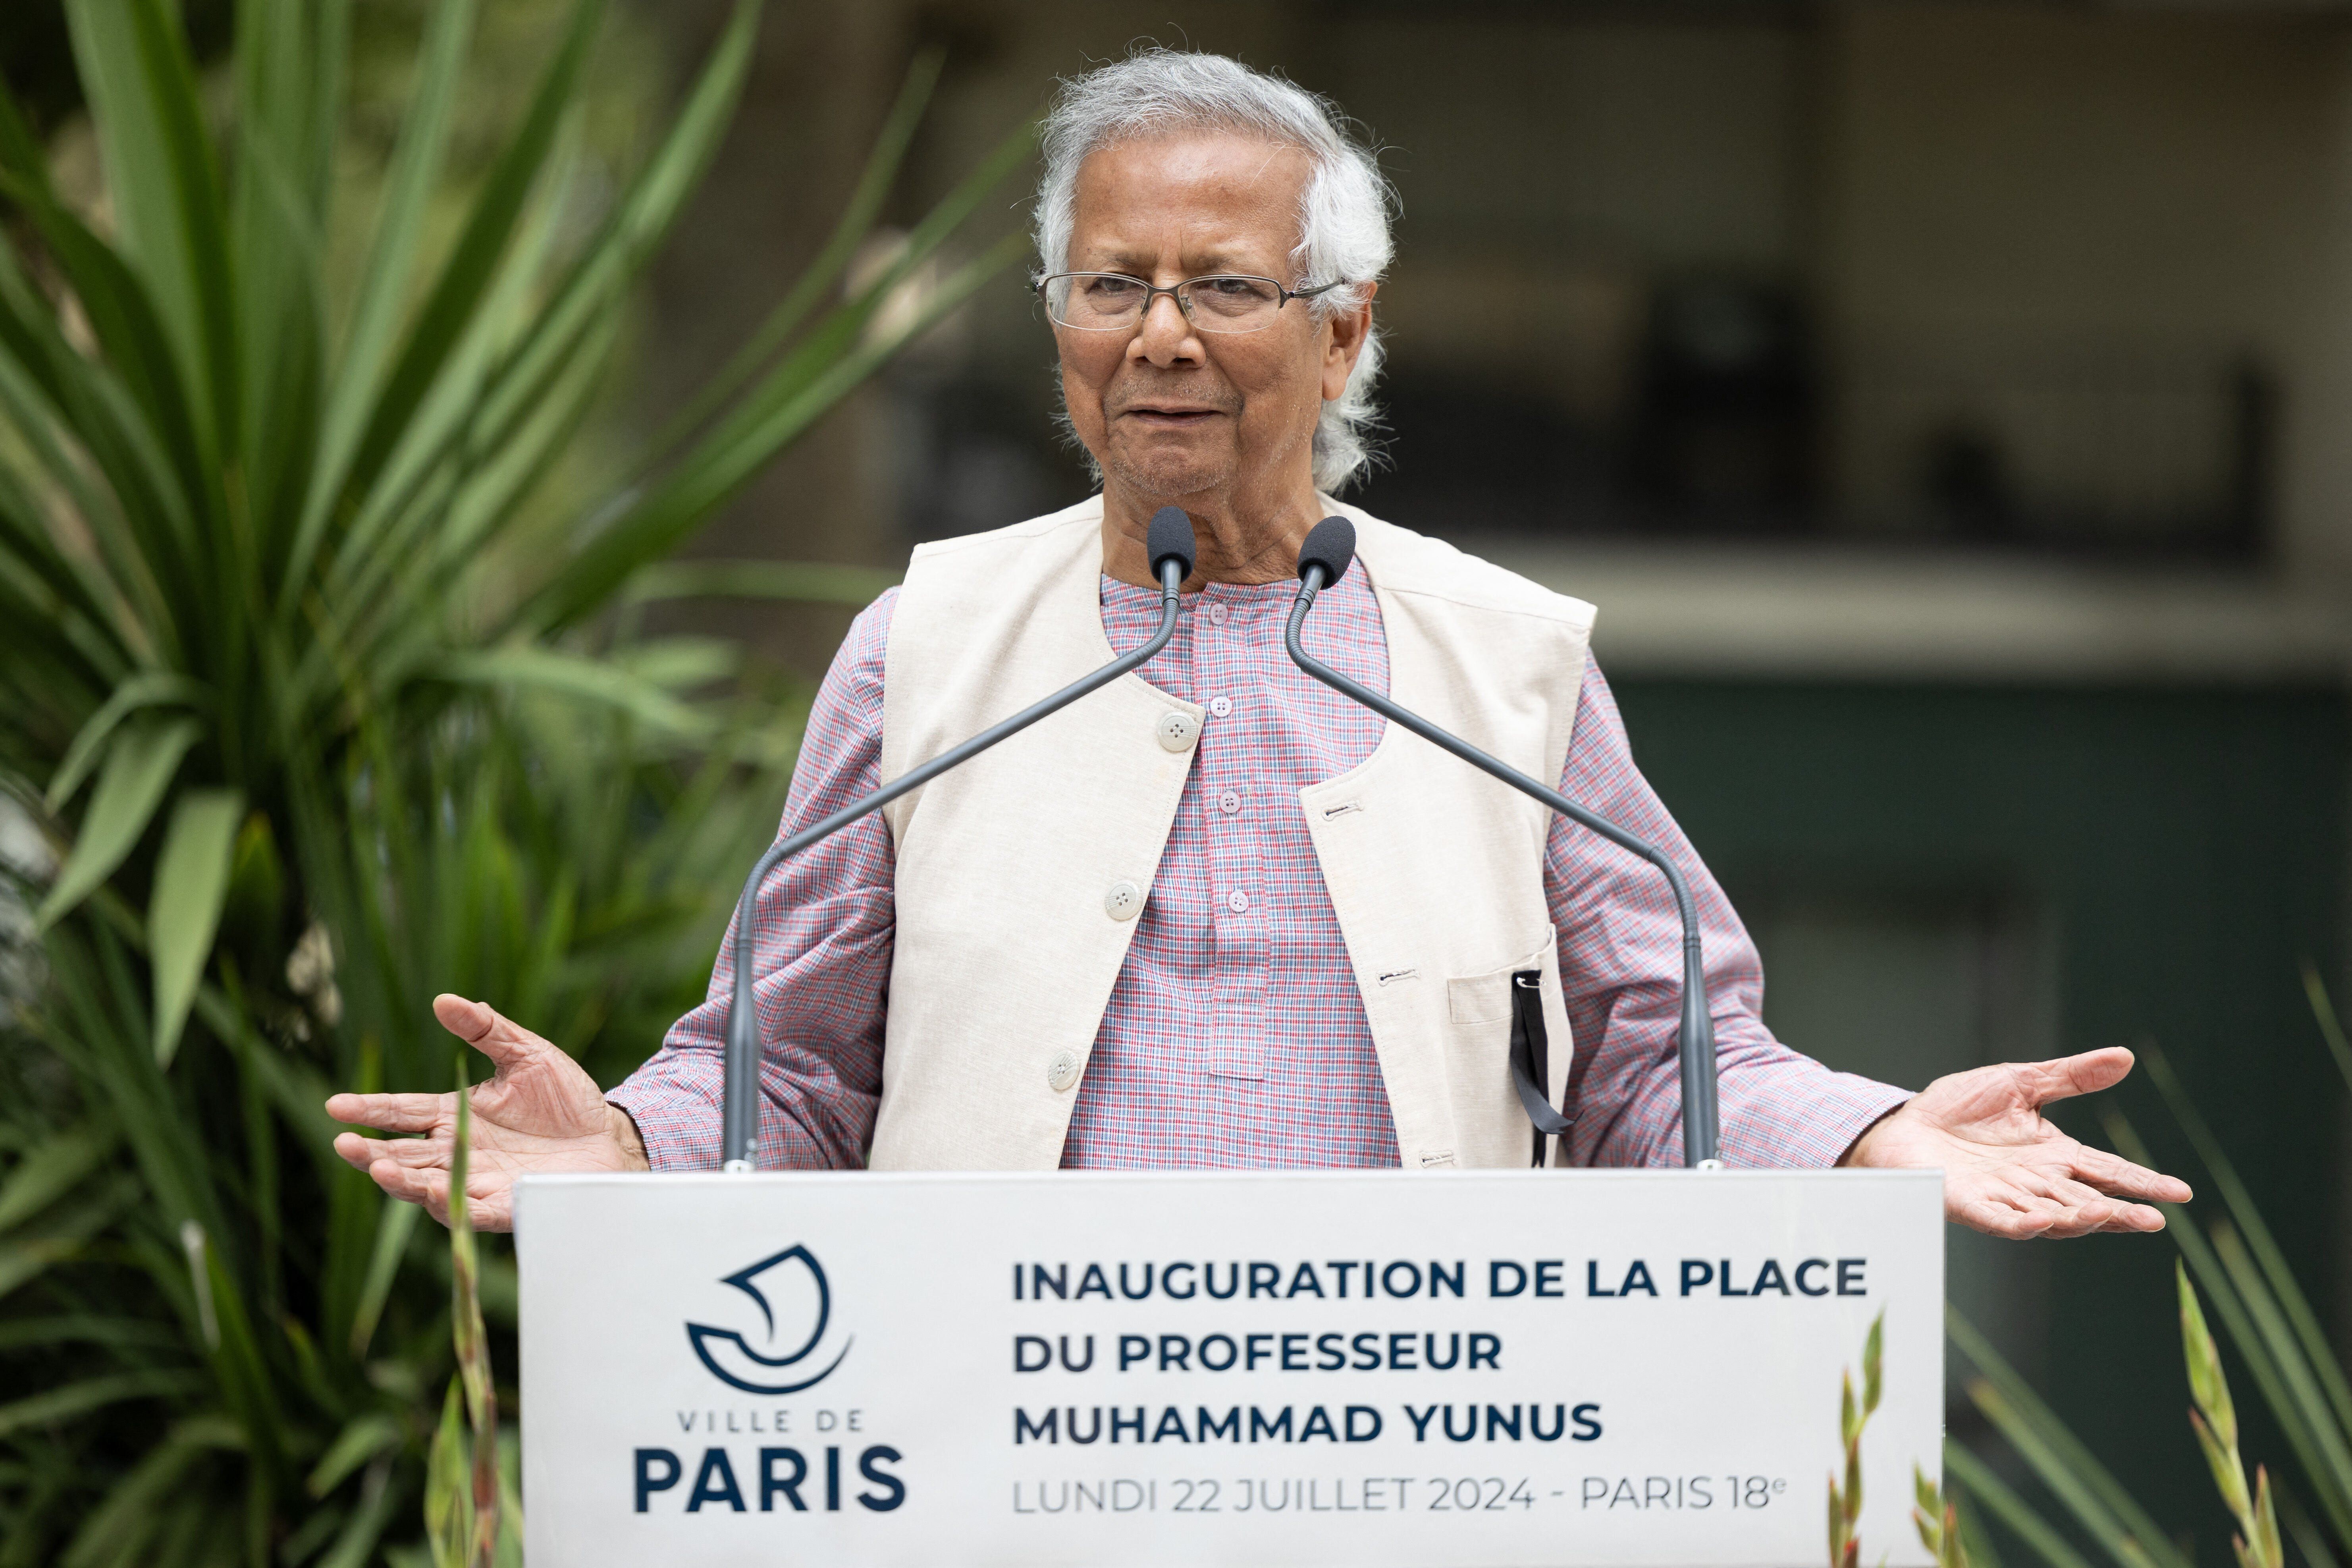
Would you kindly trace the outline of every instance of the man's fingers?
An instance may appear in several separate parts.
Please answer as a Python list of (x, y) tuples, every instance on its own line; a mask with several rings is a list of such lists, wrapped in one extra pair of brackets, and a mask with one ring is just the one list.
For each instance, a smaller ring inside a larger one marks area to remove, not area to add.
[(354, 1168), (363, 1173), (369, 1172), (373, 1163), (375, 1149), (381, 1146), (383, 1141), (364, 1138), (355, 1133), (343, 1133), (336, 1136), (332, 1145), (336, 1153)]
[(2109, 1047), (2036, 1063), (2017, 1064), (2016, 1068), (2030, 1102), (2037, 1107), (2060, 1100), (2099, 1091), (2120, 1082), (2134, 1066), (2134, 1055), (2124, 1047)]
[(442, 1115), (454, 1113), (454, 1096), (420, 1093), (353, 1094), (338, 1092), (324, 1102), (328, 1114), (336, 1121), (392, 1132), (428, 1132)]
[(541, 1037), (509, 1021), (488, 1005), (448, 993), (436, 996), (433, 1009), (445, 1028), (479, 1050), (501, 1068), (527, 1058), (537, 1050), (550, 1047)]
[(1948, 1203), (1948, 1217), (1984, 1233), (2011, 1239), (2032, 1239), (2045, 1233), (2053, 1220), (2039, 1205), (2030, 1208), (1986, 1196), (1976, 1196)]
[(2051, 1178), (2035, 1172), (2012, 1170), (1991, 1181), (1947, 1178), (1947, 1217), (1983, 1232), (2012, 1239), (2066, 1238), (2099, 1232), (2142, 1233), (2163, 1229), (2164, 1216), (2155, 1208), (2110, 1197), (2078, 1181)]
[[(368, 1171), (382, 1190), (395, 1198), (419, 1205), (446, 1226), (448, 1223), (450, 1185), (446, 1170), (410, 1170), (390, 1162), (379, 1162)], [(505, 1232), (512, 1229), (511, 1184), (507, 1178), (487, 1175), (480, 1178), (469, 1177), (467, 1184), (467, 1214), (477, 1230)]]
[(388, 1160), (370, 1165), (368, 1173), (383, 1192), (394, 1198), (418, 1205), (446, 1225), (447, 1221), (446, 1199), (448, 1182), (446, 1172), (412, 1171)]
[(448, 1152), (446, 1143), (427, 1140), (387, 1140), (368, 1138), (355, 1133), (339, 1133), (333, 1143), (335, 1152), (356, 1169), (369, 1173), (379, 1162), (413, 1166), (446, 1165)]
[(2178, 1204), (2189, 1202), (2193, 1195), (2190, 1187), (2178, 1179), (2134, 1163), (2106, 1151), (2082, 1146), (2074, 1163), (2077, 1176), (2112, 1195)]

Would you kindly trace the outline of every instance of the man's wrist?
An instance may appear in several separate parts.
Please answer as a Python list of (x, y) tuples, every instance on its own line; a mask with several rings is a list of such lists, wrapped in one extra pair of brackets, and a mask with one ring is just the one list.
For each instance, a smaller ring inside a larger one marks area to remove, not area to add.
[(1838, 1167), (1858, 1167), (1873, 1164), (1868, 1145), (1911, 1100), (1906, 1100), (1887, 1109), (1864, 1127), (1855, 1137), (1836, 1163)]
[(631, 1114), (621, 1106), (607, 1101), (606, 1106), (612, 1136), (621, 1150), (626, 1169), (649, 1172), (652, 1168), (648, 1152), (642, 1136)]

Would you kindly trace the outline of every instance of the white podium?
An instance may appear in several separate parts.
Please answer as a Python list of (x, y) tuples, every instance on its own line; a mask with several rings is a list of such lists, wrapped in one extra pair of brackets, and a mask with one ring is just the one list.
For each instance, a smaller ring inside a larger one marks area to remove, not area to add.
[(1937, 1173), (1535, 1172), (1531, 1173), (921, 1175), (873, 1173), (526, 1178), (520, 1185), (524, 1503), (530, 1561), (572, 1568), (614, 1565), (1251, 1565), (1820, 1564), (1826, 1555), (1826, 1478), (1843, 1465), (1838, 1393), (1875, 1316), (1885, 1314), (1885, 1397), (1864, 1441), (1863, 1557), (1906, 1566), (1929, 1562), (1907, 1521), (1913, 1466), (1940, 1471), (1943, 1221)]

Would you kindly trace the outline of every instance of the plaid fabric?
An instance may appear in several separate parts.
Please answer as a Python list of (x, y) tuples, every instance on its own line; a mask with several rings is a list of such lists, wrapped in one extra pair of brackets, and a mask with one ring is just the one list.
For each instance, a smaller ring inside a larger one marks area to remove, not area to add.
[[(1282, 628), (1294, 584), (1213, 584), (1189, 600), (1174, 638), (1140, 673), (1167, 692), (1211, 707), (1178, 816), (1081, 1083), (1063, 1156), (1066, 1167), (1393, 1166), (1398, 1158), (1388, 1100), (1339, 931), (1296, 798), (1298, 789), (1360, 763), (1377, 744), (1384, 722), (1303, 675), (1282, 650)], [(762, 1045), (761, 1167), (857, 1167), (876, 1122), (893, 926), (893, 844), (877, 814), (778, 868), (755, 900), (756, 991)], [(1657, 1165), (1681, 1163), (1675, 1039), (1681, 969), (1680, 928), (1670, 892), (1651, 867), (1562, 820), (1547, 843), (1546, 879), (1575, 1044), (1570, 1091), (1580, 1110), (1570, 1152), (1580, 1165)], [(1829, 1069), (1778, 1043), (1761, 1023), (1761, 963), (1736, 912), (1635, 766), (1614, 700), (1597, 665), (1588, 667), (1560, 790), (1673, 853), (1691, 882), (1702, 918), (1720, 1068), (1723, 1156), (1737, 1166), (1827, 1166), (1906, 1092)], [(882, 679), (895, 590), (857, 617), (818, 694), (780, 830), (786, 835), (878, 786)], [(656, 1169), (709, 1169), (719, 1163), (723, 1027), (730, 973), (723, 947), (707, 1002), (674, 1026), (661, 1049), (608, 1097), (635, 1119)], [(1321, 595), (1312, 626), (1317, 653), (1362, 683), (1385, 692), (1389, 669), (1378, 606), (1359, 569)], [(1117, 651), (1141, 646), (1159, 620), (1155, 591), (1103, 579), (1104, 628)]]

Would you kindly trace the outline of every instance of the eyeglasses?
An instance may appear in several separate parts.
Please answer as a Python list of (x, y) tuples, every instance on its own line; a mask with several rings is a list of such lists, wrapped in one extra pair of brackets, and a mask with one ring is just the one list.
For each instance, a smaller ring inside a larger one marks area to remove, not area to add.
[(1052, 320), (1059, 326), (1087, 331), (1132, 331), (1141, 322), (1157, 295), (1171, 295), (1194, 330), (1217, 333), (1247, 333), (1263, 330), (1273, 323), (1284, 305), (1293, 299), (1311, 299), (1341, 285), (1339, 281), (1292, 290), (1267, 278), (1241, 275), (1211, 275), (1161, 288), (1130, 276), (1109, 273), (1079, 272), (1051, 275), (1036, 285)]

